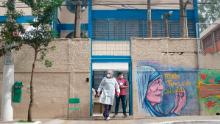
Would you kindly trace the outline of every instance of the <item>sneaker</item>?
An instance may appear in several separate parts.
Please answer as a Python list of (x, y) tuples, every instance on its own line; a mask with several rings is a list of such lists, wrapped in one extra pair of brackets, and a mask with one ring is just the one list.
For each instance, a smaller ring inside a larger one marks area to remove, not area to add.
[(114, 118), (118, 115), (116, 114), (115, 114), (111, 117)]
[(107, 121), (110, 120), (110, 117), (107, 117), (106, 119)]
[(125, 112), (124, 117), (125, 118), (127, 118), (127, 114)]

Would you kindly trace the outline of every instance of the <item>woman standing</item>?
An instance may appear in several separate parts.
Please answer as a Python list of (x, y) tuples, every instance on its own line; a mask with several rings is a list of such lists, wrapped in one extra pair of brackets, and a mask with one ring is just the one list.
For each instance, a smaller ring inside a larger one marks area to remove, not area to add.
[[(103, 115), (105, 119), (105, 120), (109, 120), (110, 119), (109, 115), (111, 108), (112, 104), (113, 106), (115, 94), (118, 94), (116, 95), (119, 96), (120, 92), (119, 86), (116, 80), (113, 76), (113, 71), (109, 70), (108, 69), (106, 77), (103, 78), (99, 86), (98, 91), (98, 96), (100, 96), (99, 102), (104, 105), (104, 110)], [(116, 91), (116, 93), (114, 92)], [(101, 93), (101, 97), (100, 95)]]
[(117, 95), (116, 98), (115, 113), (113, 117), (113, 118), (117, 116), (118, 113), (120, 100), (121, 100), (122, 104), (122, 106), (123, 114), (125, 118), (127, 117), (126, 110), (126, 96), (127, 94), (126, 89), (128, 88), (128, 84), (126, 79), (124, 78), (124, 74), (121, 72), (118, 73), (117, 81), (119, 85), (120, 89), (120, 93), (119, 98)]

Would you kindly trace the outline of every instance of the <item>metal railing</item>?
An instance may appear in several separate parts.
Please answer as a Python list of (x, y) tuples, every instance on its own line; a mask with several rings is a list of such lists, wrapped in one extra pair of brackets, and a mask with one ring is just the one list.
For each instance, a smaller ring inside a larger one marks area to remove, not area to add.
[[(147, 36), (147, 25), (146, 20), (121, 20), (107, 19), (105, 20), (94, 20), (93, 23), (93, 35), (92, 39), (95, 40), (107, 40), (105, 41), (111, 40), (109, 41), (116, 40), (130, 40), (131, 37), (139, 37), (146, 38)], [(173, 38), (177, 38), (181, 37), (181, 27), (179, 21), (180, 20), (173, 21), (175, 20), (170, 20), (168, 23), (168, 33), (169, 37)], [(153, 20), (152, 23), (152, 29), (153, 37), (165, 37), (165, 24), (163, 20)], [(196, 36), (196, 29), (195, 25), (193, 21), (188, 20), (188, 36), (191, 38), (195, 38)]]

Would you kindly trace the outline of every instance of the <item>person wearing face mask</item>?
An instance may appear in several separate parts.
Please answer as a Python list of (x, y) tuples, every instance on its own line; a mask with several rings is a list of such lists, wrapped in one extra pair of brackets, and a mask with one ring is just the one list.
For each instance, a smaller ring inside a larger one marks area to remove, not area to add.
[(113, 72), (112, 70), (108, 70), (107, 73), (106, 77), (103, 78), (100, 84), (97, 93), (98, 91), (98, 95), (96, 96), (100, 96), (99, 101), (100, 103), (104, 105), (104, 110), (103, 115), (105, 120), (109, 120), (110, 119), (109, 115), (111, 108), (112, 104), (113, 106), (114, 101), (115, 93), (118, 97), (120, 93), (120, 89), (117, 81), (113, 76)]
[(121, 100), (122, 104), (122, 106), (123, 114), (125, 118), (127, 117), (126, 110), (126, 94), (127, 96), (126, 89), (128, 88), (128, 84), (125, 78), (124, 77), (123, 73), (121, 72), (118, 73), (117, 81), (119, 85), (120, 89), (120, 94), (118, 98), (116, 95), (116, 102), (115, 109), (115, 113), (113, 117), (113, 118), (117, 116), (118, 113), (120, 100)]

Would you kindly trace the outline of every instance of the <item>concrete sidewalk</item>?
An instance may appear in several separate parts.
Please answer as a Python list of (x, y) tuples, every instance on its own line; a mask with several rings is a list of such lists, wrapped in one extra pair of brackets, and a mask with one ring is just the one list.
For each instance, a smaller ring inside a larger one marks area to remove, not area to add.
[[(123, 119), (123, 118), (112, 119), (108, 121), (106, 121), (102, 119), (98, 119), (94, 120), (95, 119), (74, 120), (56, 119), (43, 119), (45, 120), (39, 119), (33, 119), (36, 120), (41, 121), (41, 124), (220, 124), (220, 116), (180, 116), (178, 117), (160, 117), (140, 118), (131, 118), (133, 117)], [(0, 124), (30, 124), (28, 123), (20, 123), (13, 121), (15, 122), (1, 122), (0, 120)]]
[(104, 124), (102, 123), (107, 124), (220, 124), (220, 116), (182, 116), (180, 117), (174, 117), (158, 118), (134, 119), (114, 119), (107, 121), (99, 119), (97, 120), (66, 120), (58, 119), (46, 121), (41, 122), (44, 124)]

